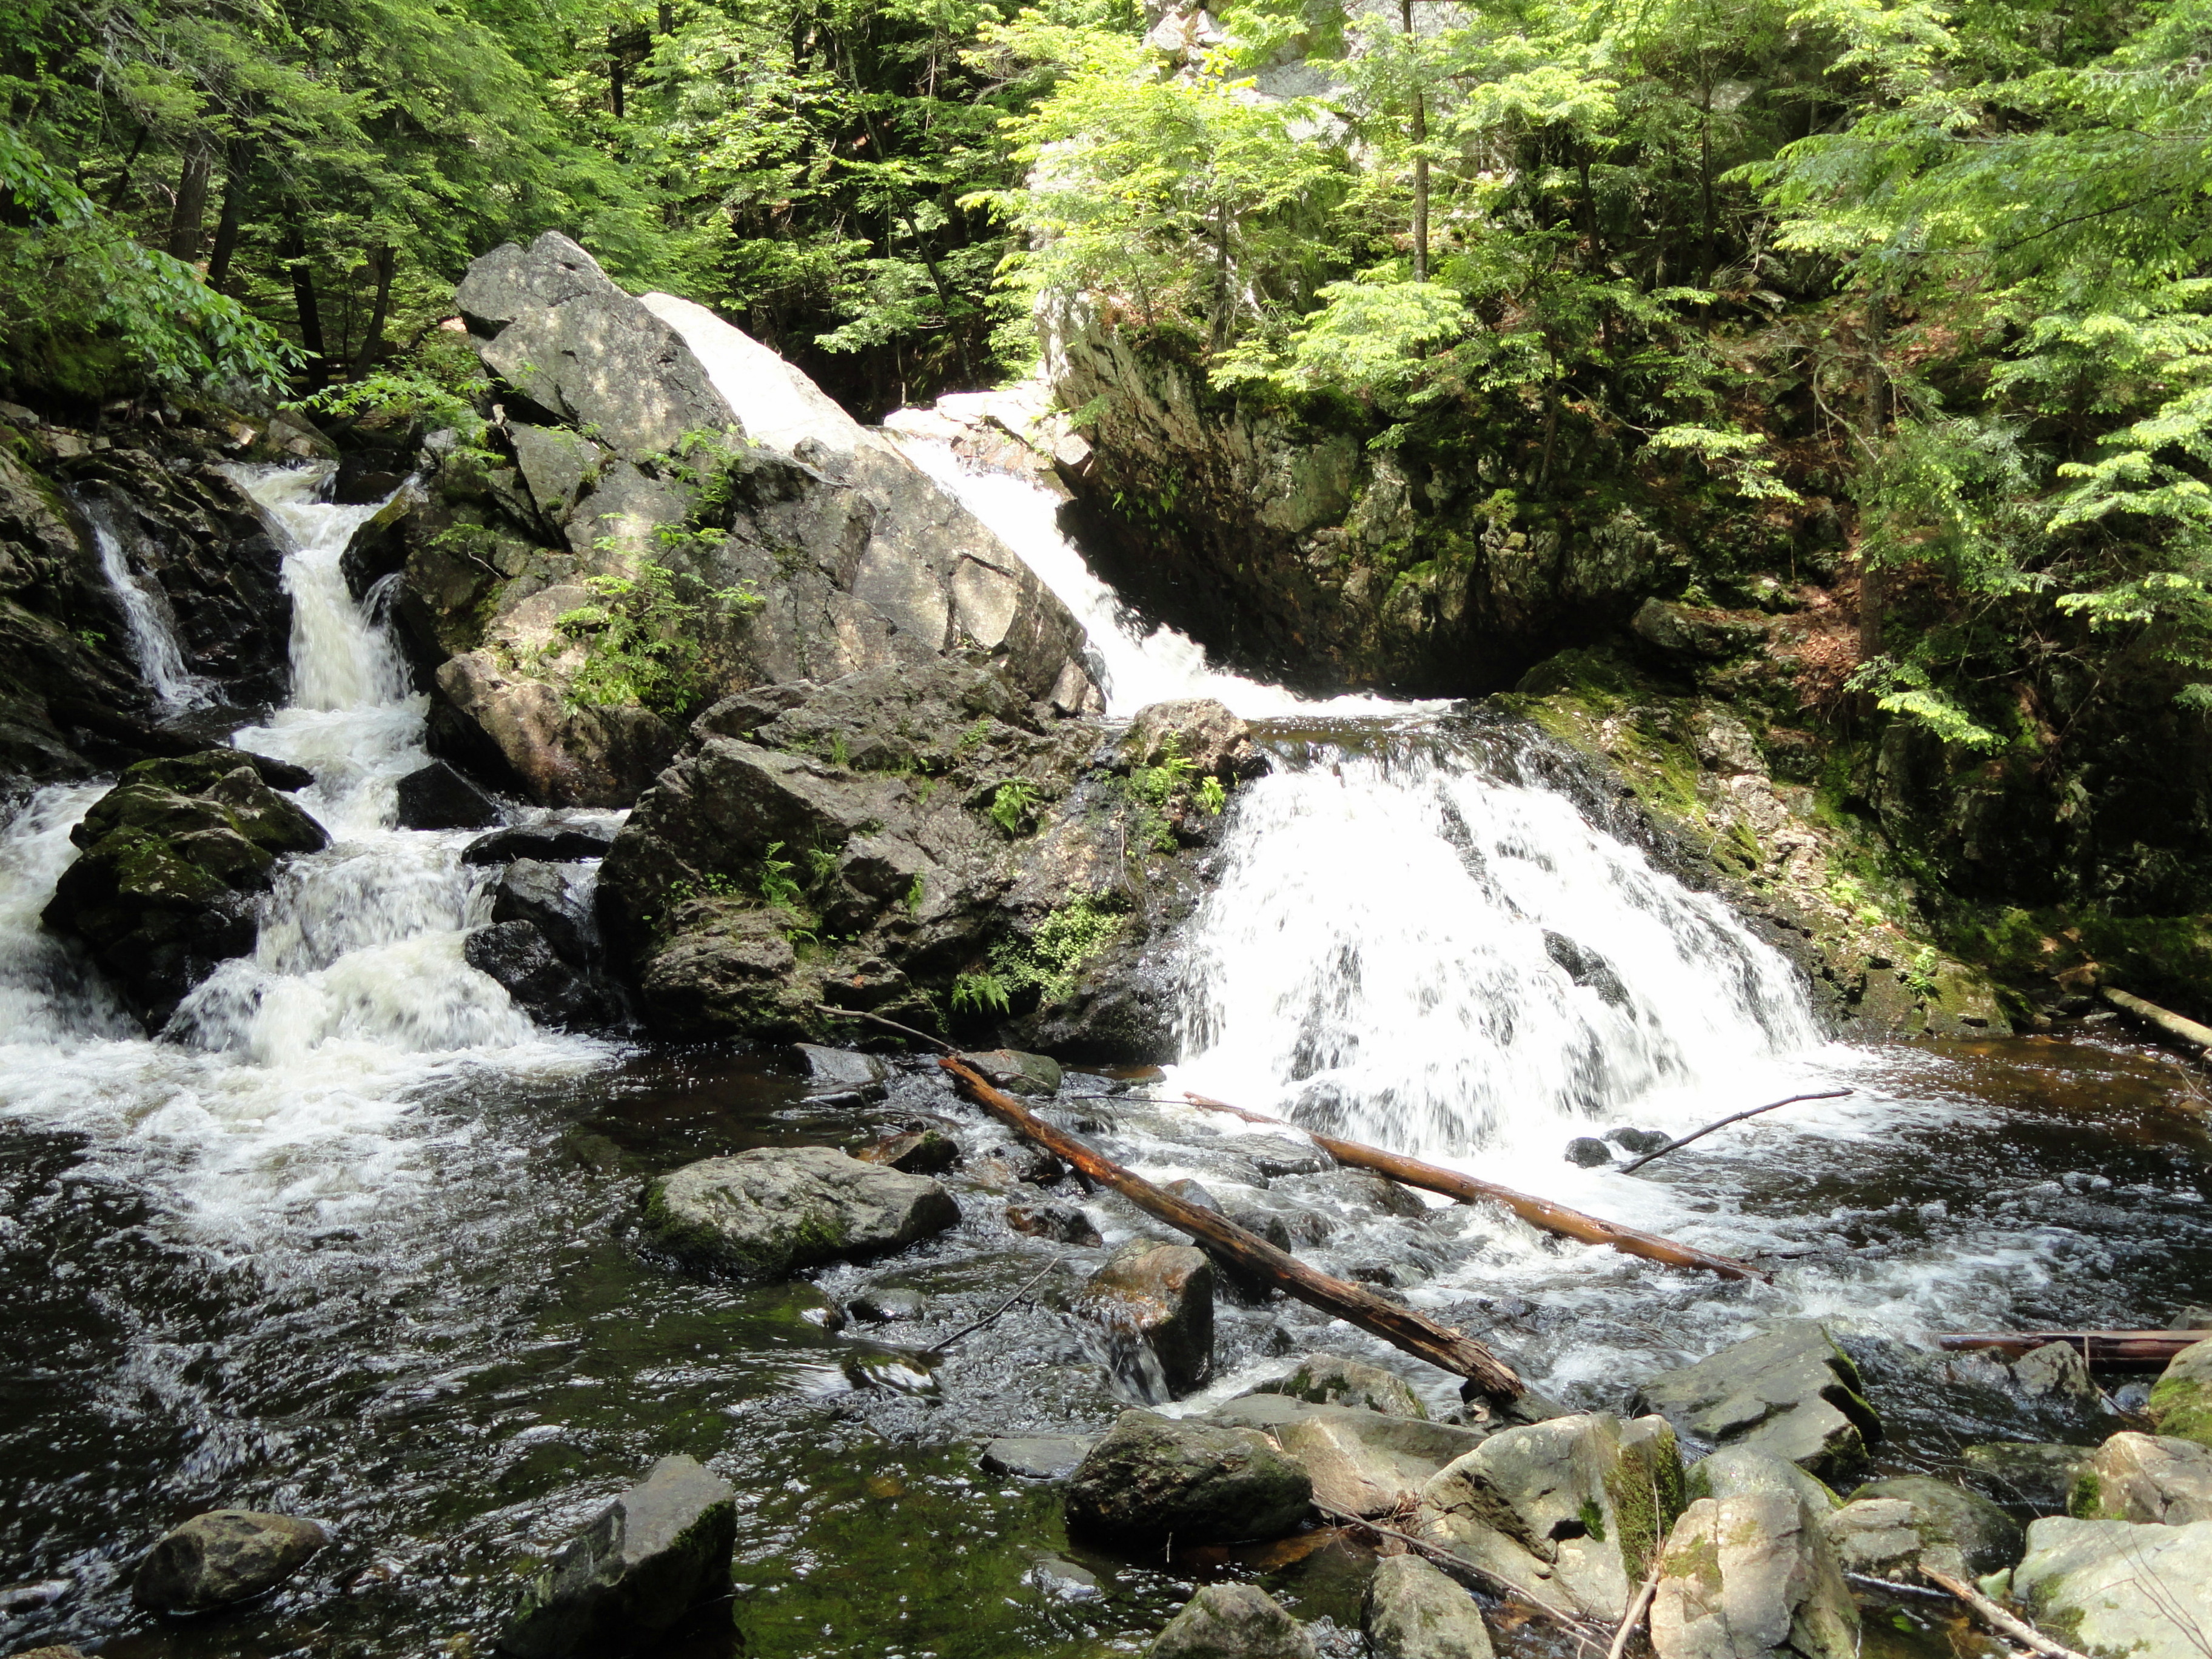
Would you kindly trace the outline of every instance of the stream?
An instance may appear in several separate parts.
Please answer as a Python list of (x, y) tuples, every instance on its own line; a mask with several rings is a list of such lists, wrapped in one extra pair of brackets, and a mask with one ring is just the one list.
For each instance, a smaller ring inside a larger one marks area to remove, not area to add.
[[(338, 556), (370, 507), (327, 505), (325, 468), (239, 470), (286, 553), (295, 702), (233, 740), (315, 773), (301, 798), (332, 845), (289, 862), (264, 905), (258, 948), (195, 989), (163, 1040), (143, 1038), (92, 969), (37, 924), (99, 783), (40, 791), (0, 834), (0, 1584), (7, 1651), (59, 1641), (131, 1658), (485, 1653), (529, 1558), (553, 1547), (661, 1454), (690, 1452), (738, 1486), (738, 1602), (696, 1614), (668, 1654), (973, 1659), (1137, 1651), (1205, 1574), (1255, 1575), (1304, 1616), (1353, 1626), (1367, 1557), (1334, 1534), (1135, 1564), (1070, 1544), (1052, 1488), (985, 1472), (976, 1448), (993, 1434), (1098, 1432), (1123, 1406), (1066, 1302), (1102, 1255), (1010, 1231), (1004, 1189), (955, 1175), (962, 1225), (891, 1260), (764, 1287), (681, 1279), (638, 1259), (627, 1231), (647, 1175), (755, 1145), (848, 1144), (923, 1114), (947, 1122), (975, 1163), (1006, 1135), (919, 1066), (867, 1106), (816, 1099), (777, 1052), (612, 1042), (541, 1031), (460, 954), (495, 872), (459, 861), (471, 834), (394, 830), (395, 781), (422, 762), (425, 709), (376, 611), (348, 593)], [(1775, 1314), (1815, 1314), (1860, 1343), (1890, 1429), (1876, 1470), (1945, 1468), (1961, 1445), (2002, 1432), (1958, 1395), (1882, 1377), (1883, 1346), (1989, 1326), (2162, 1325), (2212, 1273), (2212, 1145), (2190, 1075), (2106, 1025), (2014, 1038), (1851, 1048), (1824, 1039), (1794, 970), (1713, 897), (1688, 891), (1548, 787), (1540, 738), (1461, 707), (1303, 698), (1212, 669), (1193, 641), (1127, 612), (1059, 532), (1048, 493), (918, 444), (908, 450), (1025, 556), (1089, 629), (1113, 716), (1166, 696), (1215, 696), (1256, 722), (1275, 770), (1237, 791), (1182, 969), (1182, 1061), (1158, 1079), (1070, 1076), (1100, 1144), (1157, 1180), (1185, 1176), (1312, 1217), (1302, 1254), (1467, 1325), (1562, 1402), (1620, 1409), (1641, 1377), (1720, 1347)], [(1444, 1205), (1376, 1208), (1358, 1181), (1275, 1160), (1282, 1136), (1165, 1104), (1188, 1088), (1438, 1162), (1773, 1268), (1773, 1285), (1724, 1282), (1545, 1239), (1507, 1217)], [(157, 1622), (131, 1607), (127, 1573), (161, 1531), (217, 1504), (313, 1516), (338, 1540), (270, 1597), (211, 1620)], [(1297, 1304), (1222, 1303), (1213, 1385), (1170, 1410), (1202, 1409), (1318, 1346), (1393, 1366), (1444, 1410), (1452, 1381)], [(1853, 1091), (1740, 1126), (1631, 1178), (1565, 1162), (1565, 1140), (1626, 1125), (1680, 1132), (1778, 1095), (1829, 1086)], [(151, 603), (131, 609), (135, 649), (179, 706), (199, 696)], [(884, 1285), (921, 1292), (921, 1317), (838, 1328), (823, 1310)], [(933, 1364), (917, 1357), (1058, 1257), (1036, 1296)], [(1109, 1248), (1141, 1224), (1118, 1200), (1087, 1202)]]

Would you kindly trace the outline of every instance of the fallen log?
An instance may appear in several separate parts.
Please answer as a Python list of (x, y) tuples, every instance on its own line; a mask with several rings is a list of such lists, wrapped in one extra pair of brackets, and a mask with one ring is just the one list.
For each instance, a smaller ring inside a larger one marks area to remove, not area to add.
[(1620, 1168), (1620, 1174), (1632, 1174), (1659, 1158), (1686, 1146), (1721, 1128), (1785, 1106), (1807, 1101), (1843, 1097), (1854, 1092), (1849, 1089), (1837, 1089), (1795, 1095), (1724, 1117), (1631, 1161)]
[(2200, 1053), (2212, 1048), (2212, 1029), (2121, 989), (2106, 986), (2100, 994), (2109, 1005)]
[(1493, 1403), (1509, 1404), (1527, 1391), (1520, 1377), (1483, 1344), (1413, 1310), (1386, 1300), (1361, 1285), (1326, 1275), (1217, 1213), (1180, 1199), (1118, 1165), (1080, 1139), (1050, 1124), (958, 1058), (947, 1055), (938, 1061), (973, 1101), (1014, 1130), (1090, 1178), (1120, 1193), (1141, 1209), (1194, 1237), (1243, 1273), (1373, 1334), (1409, 1353), (1464, 1378)]
[(1994, 1631), (2023, 1644), (2048, 1659), (2084, 1659), (2084, 1656), (2048, 1637), (2027, 1620), (2014, 1614), (1962, 1580), (1923, 1562), (1920, 1568), (1923, 1575), (1962, 1602)]
[(2055, 1342), (2064, 1342), (2075, 1348), (2089, 1364), (2112, 1367), (2163, 1366), (2184, 1348), (2212, 1336), (2212, 1329), (2188, 1331), (2157, 1330), (2092, 1330), (1953, 1334), (1938, 1336), (1938, 1346), (1946, 1351), (1987, 1351), (2014, 1359), (2034, 1349)]
[[(1752, 1264), (1603, 1220), (1553, 1202), (1424, 1162), (1360, 1144), (1312, 1133), (1311, 1139), (1340, 1164), (1370, 1170), (1409, 1186), (1439, 1193), (1463, 1202), (1498, 1202), (1539, 1230), (1671, 1265), (1711, 1271), (1725, 1277), (1771, 1282), (1771, 1276)], [(1293, 1127), (1279, 1120), (1244, 1110), (1200, 1095), (1186, 1094), (1187, 1101), (1207, 1109), (1223, 1111), (1250, 1122)]]

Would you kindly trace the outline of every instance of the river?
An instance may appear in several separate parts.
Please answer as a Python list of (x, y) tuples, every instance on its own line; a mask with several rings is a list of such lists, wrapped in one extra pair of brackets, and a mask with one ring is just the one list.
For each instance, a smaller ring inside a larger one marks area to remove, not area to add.
[[(395, 781), (422, 762), (424, 714), (375, 606), (347, 592), (337, 556), (367, 509), (325, 504), (318, 469), (241, 472), (286, 553), (295, 702), (234, 740), (314, 772), (302, 799), (333, 844), (285, 866), (255, 950), (195, 990), (164, 1040), (142, 1037), (92, 970), (36, 925), (97, 784), (41, 791), (0, 836), (0, 1578), (46, 1585), (0, 1620), (13, 1649), (66, 1639), (116, 1656), (461, 1653), (486, 1650), (526, 1557), (550, 1547), (662, 1452), (690, 1451), (741, 1489), (737, 1624), (747, 1654), (973, 1658), (1125, 1651), (1211, 1570), (1255, 1571), (1309, 1617), (1352, 1618), (1362, 1562), (1349, 1546), (1136, 1564), (1070, 1547), (1049, 1490), (984, 1474), (975, 1445), (988, 1433), (1097, 1431), (1120, 1407), (1064, 1302), (1094, 1257), (1074, 1249), (1036, 1299), (931, 1369), (911, 1352), (977, 1316), (1058, 1249), (1007, 1231), (1000, 1195), (963, 1188), (963, 1225), (908, 1255), (787, 1288), (702, 1284), (641, 1263), (625, 1233), (641, 1178), (691, 1158), (757, 1145), (854, 1140), (866, 1126), (935, 1114), (974, 1151), (1004, 1137), (921, 1071), (870, 1109), (811, 1103), (775, 1054), (605, 1041), (540, 1031), (460, 955), (492, 872), (460, 863), (468, 835), (394, 830)], [(1772, 1287), (1720, 1283), (1553, 1242), (1473, 1209), (1346, 1217), (1310, 1253), (1484, 1332), (1557, 1398), (1619, 1407), (1638, 1377), (1718, 1346), (1774, 1313), (1811, 1312), (1873, 1342), (1997, 1324), (2161, 1324), (2212, 1267), (2212, 1161), (2189, 1075), (2103, 1027), (2024, 1038), (1854, 1048), (1825, 1040), (1792, 969), (1711, 896), (1689, 892), (1543, 784), (1534, 736), (1447, 706), (1310, 701), (1215, 670), (1190, 640), (1129, 614), (1060, 534), (1045, 491), (917, 447), (915, 456), (1022, 551), (1089, 628), (1113, 715), (1167, 696), (1217, 696), (1258, 722), (1276, 769), (1237, 792), (1183, 965), (1183, 1060), (1145, 1093), (1194, 1089), (1411, 1152), (1775, 1268)], [(130, 1607), (127, 1571), (161, 1529), (217, 1504), (315, 1516), (339, 1541), (275, 1596), (218, 1620), (161, 1625)], [(1565, 1139), (1626, 1125), (1679, 1131), (1778, 1094), (1836, 1085), (1853, 1091), (1729, 1131), (1635, 1179), (1565, 1162)], [(1302, 1308), (1223, 1306), (1214, 1399), (1313, 1346), (1397, 1359)], [(1234, 1139), (1168, 1113), (1106, 1104), (1098, 1132), (1155, 1176), (1240, 1177)], [(1986, 1426), (1958, 1404), (1900, 1393), (1884, 1467), (1936, 1468)], [(921, 1321), (827, 1329), (819, 1306), (889, 1283), (928, 1297)], [(671, 1653), (732, 1653), (728, 1607), (702, 1612)], [(140, 659), (169, 674), (158, 606), (130, 611)], [(1096, 1583), (1037, 1568), (1040, 1555), (1073, 1557)], [(1110, 1243), (1129, 1218), (1095, 1206)], [(1441, 1408), (1449, 1379), (1417, 1378)]]

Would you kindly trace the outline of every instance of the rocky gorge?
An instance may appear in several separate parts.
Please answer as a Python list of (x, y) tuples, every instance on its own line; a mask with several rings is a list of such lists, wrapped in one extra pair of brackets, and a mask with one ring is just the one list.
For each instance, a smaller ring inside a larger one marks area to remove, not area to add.
[[(456, 301), (483, 369), (474, 419), (185, 424), (101, 450), (43, 422), (5, 480), (18, 661), (6, 728), (24, 799), (9, 836), (9, 1285), (31, 1285), (28, 1411), (6, 1426), (31, 1492), (7, 1635), (119, 1652), (882, 1653), (1537, 1655), (1636, 1635), (1664, 1659), (1991, 1652), (1930, 1571), (1969, 1583), (2093, 1659), (2192, 1651), (2212, 1621), (2206, 1342), (2132, 1382), (2053, 1340), (2012, 1359), (1936, 1346), (1947, 1328), (2204, 1326), (2203, 1126), (2192, 1072), (2080, 1018), (2115, 950), (2094, 935), (1980, 953), (1819, 781), (1825, 769), (1705, 662), (1710, 617), (1629, 590), (1546, 622), (1510, 690), (1455, 707), (1338, 708), (1207, 671), (1166, 700), (1121, 702), (1099, 623), (903, 443), (951, 441), (1024, 489), (1091, 464), (1065, 421), (988, 398), (865, 429), (775, 356), (683, 301), (624, 293), (574, 242), (555, 234), (477, 260)], [(1511, 1408), (1239, 1273), (981, 1112), (918, 1048), (943, 1045), (1123, 1166), (1334, 1276), (1484, 1339), (1531, 1385)], [(1449, 1158), (1753, 1264), (1732, 1281), (1580, 1246), (1340, 1163), (1314, 1132)], [(1853, 1098), (1630, 1173), (1612, 1149), (1665, 1142), (1749, 1092), (1812, 1083)], [(195, 684), (153, 683), (102, 556), (102, 522)], [(1337, 486), (1237, 477), (1268, 514)], [(94, 1479), (124, 1443), (159, 1501)], [(1249, 1123), (1192, 1103), (1215, 1091), (1291, 1122)], [(1911, 756), (1885, 753), (1868, 788), (1903, 790)]]

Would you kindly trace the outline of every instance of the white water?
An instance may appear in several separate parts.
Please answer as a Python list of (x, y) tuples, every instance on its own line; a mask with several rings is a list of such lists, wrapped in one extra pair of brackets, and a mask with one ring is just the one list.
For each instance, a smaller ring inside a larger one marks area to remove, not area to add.
[(122, 610), (131, 649), (143, 678), (167, 713), (206, 705), (213, 700), (214, 690), (210, 682), (191, 672), (185, 660), (167, 601), (155, 583), (132, 570), (120, 540), (95, 512), (90, 519), (100, 565)]
[(348, 592), (338, 562), (349, 537), (374, 508), (319, 502), (329, 469), (235, 468), (233, 475), (260, 507), (285, 553), (284, 581), (295, 604), (290, 652), (296, 701), (263, 726), (238, 732), (237, 745), (307, 766), (316, 781), (295, 797), (333, 838), (325, 852), (287, 860), (264, 904), (255, 952), (227, 963), (188, 996), (165, 1042), (138, 1037), (111, 993), (35, 921), (74, 850), (66, 832), (103, 790), (76, 785), (40, 793), (0, 836), (0, 1116), (87, 1133), (94, 1158), (110, 1163), (211, 1243), (265, 1245), (275, 1231), (378, 1213), (412, 1192), (435, 1190), (441, 1144), (468, 1135), (418, 1103), (469, 1076), (568, 1073), (601, 1060), (603, 1045), (538, 1030), (494, 981), (465, 964), (461, 947), (489, 872), (459, 863), (470, 832), (416, 832), (394, 828), (396, 781), (423, 763), (424, 697), (411, 692), (393, 640)]

